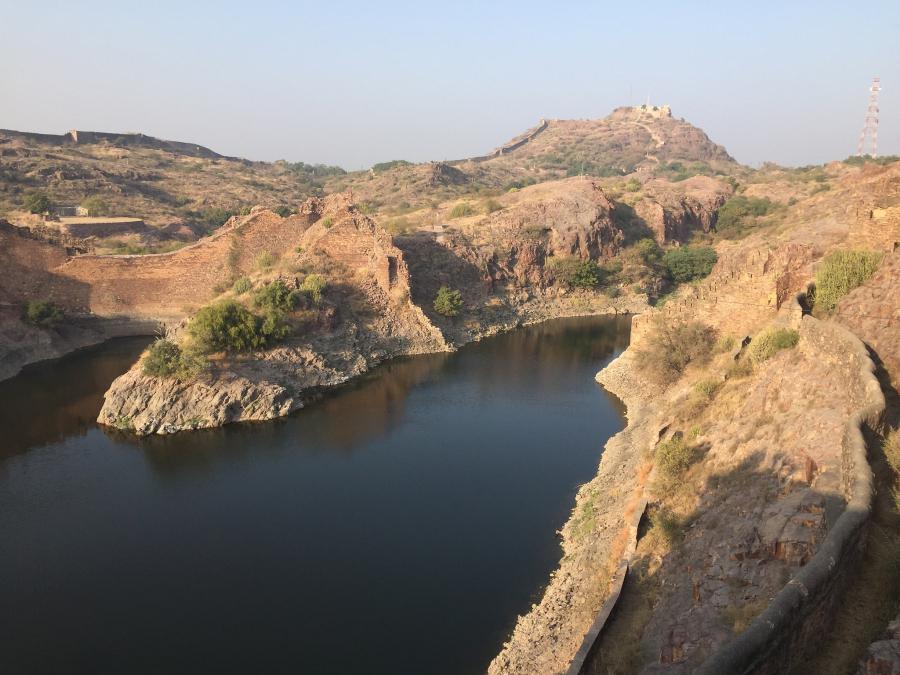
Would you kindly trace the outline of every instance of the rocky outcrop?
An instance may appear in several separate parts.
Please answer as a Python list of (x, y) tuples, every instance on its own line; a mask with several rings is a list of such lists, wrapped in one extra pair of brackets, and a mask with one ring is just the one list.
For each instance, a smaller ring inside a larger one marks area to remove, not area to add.
[(483, 242), (476, 239), (469, 243), (495, 283), (510, 279), (539, 285), (552, 279), (545, 271), (544, 264), (547, 258), (552, 256), (599, 260), (613, 257), (618, 253), (624, 241), (625, 234), (615, 221), (613, 204), (603, 191), (598, 181), (584, 178), (574, 178), (554, 184), (534, 186), (522, 191), (522, 199), (516, 205), (489, 216), (480, 228), (491, 235), (491, 240)]
[(143, 373), (139, 365), (114, 381), (107, 393), (98, 419), (100, 423), (141, 434), (165, 434), (182, 430), (215, 427), (238, 421), (260, 421), (281, 417), (302, 406), (321, 388), (335, 386), (368, 369), (370, 362), (360, 355), (348, 359), (328, 358), (308, 347), (296, 346), (278, 348), (227, 368), (217, 368), (211, 373), (186, 381), (175, 378), (152, 377)]
[(460, 170), (444, 162), (431, 162), (428, 166), (428, 173), (426, 178), (426, 182), (429, 187), (435, 187), (457, 185), (463, 185), (469, 182), (469, 178), (467, 174)]
[(703, 176), (696, 176), (675, 184), (664, 181), (651, 181), (644, 185), (645, 196), (634, 205), (635, 213), (652, 232), (655, 239), (661, 244), (688, 241), (694, 232), (708, 233), (714, 229), (719, 208), (724, 204), (731, 192), (731, 188), (726, 184), (715, 179)]
[[(294, 219), (283, 219), (265, 210), (253, 210), (247, 220), (232, 222), (231, 232), (250, 225), (273, 227), (274, 234), (294, 226), (299, 246), (282, 254), (328, 261), (322, 264), (341, 273), (338, 286), (346, 289), (315, 326), (277, 348), (245, 356), (212, 361), (209, 372), (189, 381), (145, 375), (140, 362), (111, 385), (98, 418), (101, 423), (146, 434), (216, 426), (238, 421), (264, 420), (286, 415), (323, 388), (336, 386), (392, 356), (445, 350), (449, 348), (441, 333), (410, 299), (409, 275), (402, 251), (393, 245), (391, 236), (355, 208), (347, 196), (339, 195), (307, 201)], [(240, 239), (247, 241), (253, 233), (245, 230)], [(192, 268), (172, 273), (190, 274)]]

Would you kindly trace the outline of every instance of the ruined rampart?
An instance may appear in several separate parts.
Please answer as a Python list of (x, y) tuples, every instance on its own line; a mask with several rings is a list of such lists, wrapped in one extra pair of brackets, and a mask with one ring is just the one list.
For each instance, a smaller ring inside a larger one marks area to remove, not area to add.
[(391, 291), (397, 283), (407, 284), (408, 276), (401, 252), (393, 244), (391, 236), (353, 208), (344, 197), (338, 195), (322, 200), (309, 200), (297, 215), (283, 218), (265, 209), (254, 210), (249, 217), (233, 220), (213, 235), (176, 251), (152, 255), (80, 255), (69, 257), (62, 246), (29, 238), (8, 228), (0, 230), (0, 263), (5, 267), (4, 282), (0, 287), (0, 302), (22, 303), (32, 299), (51, 299), (71, 312), (110, 316), (162, 319), (183, 317), (214, 298), (238, 277), (257, 269), (259, 259), (264, 253), (277, 257), (292, 254), (299, 248), (315, 249), (352, 270), (370, 273), (385, 293)]
[(831, 322), (821, 322), (810, 316), (804, 316), (801, 322), (801, 334), (804, 340), (816, 346), (825, 358), (858, 374), (850, 382), (849, 387), (858, 407), (847, 423), (842, 441), (842, 479), (847, 506), (812, 559), (786, 584), (761, 615), (756, 618), (744, 632), (718, 649), (697, 671), (702, 675), (783, 673), (806, 658), (829, 627), (834, 608), (838, 603), (852, 567), (862, 550), (873, 497), (872, 475), (867, 459), (863, 429), (878, 427), (886, 402), (874, 373), (874, 366), (863, 343), (851, 333)]
[(71, 130), (63, 134), (47, 134), (4, 129), (0, 129), (0, 134), (7, 137), (59, 147), (82, 144), (95, 144), (103, 142), (120, 147), (142, 147), (167, 151), (183, 155), (213, 159), (237, 159), (221, 155), (203, 146), (191, 143), (176, 141), (171, 141), (160, 139), (140, 133), (123, 133)]

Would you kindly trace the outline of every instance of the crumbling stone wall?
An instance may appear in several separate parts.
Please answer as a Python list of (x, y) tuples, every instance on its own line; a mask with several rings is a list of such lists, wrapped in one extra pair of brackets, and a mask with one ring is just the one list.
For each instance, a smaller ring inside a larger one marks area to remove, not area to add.
[(864, 542), (873, 496), (872, 474), (867, 461), (863, 427), (878, 428), (886, 402), (874, 373), (874, 366), (862, 342), (852, 334), (836, 324), (804, 316), (800, 326), (803, 339), (816, 345), (823, 354), (859, 374), (849, 382), (849, 390), (859, 406), (848, 422), (842, 440), (842, 477), (847, 506), (814, 556), (778, 594), (763, 613), (742, 633), (715, 652), (697, 671), (702, 675), (764, 673), (784, 673), (794, 664), (801, 662), (810, 651), (816, 648), (817, 638), (825, 633), (854, 563), (860, 554)]
[(321, 200), (311, 198), (295, 216), (283, 218), (266, 209), (254, 209), (248, 217), (233, 219), (215, 234), (196, 243), (173, 252), (153, 255), (124, 255), (114, 256), (80, 255), (68, 257), (62, 246), (26, 238), (13, 232), (0, 229), (0, 260), (8, 278), (0, 288), (0, 302), (20, 303), (33, 298), (52, 299), (70, 312), (158, 319), (171, 319), (183, 317), (214, 298), (238, 276), (252, 272), (262, 254), (287, 255), (302, 247), (316, 249), (355, 272), (371, 273), (380, 288), (387, 293), (400, 287), (408, 293), (408, 271), (401, 251), (394, 246), (390, 235), (352, 207), (347, 196), (337, 195)]

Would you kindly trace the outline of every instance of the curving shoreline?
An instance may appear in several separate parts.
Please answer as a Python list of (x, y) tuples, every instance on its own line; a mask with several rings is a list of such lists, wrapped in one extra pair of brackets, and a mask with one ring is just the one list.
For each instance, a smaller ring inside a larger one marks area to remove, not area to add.
[(599, 299), (602, 304), (585, 309), (580, 301), (568, 302), (557, 301), (545, 305), (521, 308), (518, 318), (504, 323), (493, 324), (461, 335), (452, 343), (441, 341), (442, 349), (435, 349), (435, 343), (414, 343), (409, 348), (395, 348), (351, 330), (334, 338), (326, 348), (312, 344), (282, 346), (193, 381), (153, 377), (143, 374), (139, 360), (128, 372), (113, 382), (104, 398), (104, 404), (98, 416), (99, 423), (139, 434), (167, 434), (181, 431), (217, 427), (234, 422), (265, 421), (282, 417), (305, 406), (321, 392), (344, 384), (394, 357), (453, 350), (465, 344), (520, 327), (558, 318), (630, 314), (646, 305), (640, 300), (612, 303)]
[[(519, 617), (510, 639), (490, 665), (487, 673), (559, 673), (567, 670), (608, 598), (621, 588), (621, 560), (626, 558), (636, 533), (636, 524), (643, 510), (643, 488), (649, 475), (641, 452), (635, 450), (655, 443), (659, 435), (651, 389), (634, 373), (630, 347), (597, 374), (596, 380), (626, 405), (627, 425), (607, 441), (596, 476), (578, 490), (572, 514), (561, 530), (563, 555), (558, 568), (553, 574), (541, 600), (528, 615)], [(585, 527), (594, 531), (585, 539)]]

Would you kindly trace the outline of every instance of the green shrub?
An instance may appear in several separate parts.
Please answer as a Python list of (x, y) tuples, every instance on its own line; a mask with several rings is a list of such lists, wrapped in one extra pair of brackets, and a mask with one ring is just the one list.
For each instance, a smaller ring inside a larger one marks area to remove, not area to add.
[(729, 368), (726, 374), (726, 379), (738, 379), (749, 376), (753, 373), (753, 361), (749, 358), (740, 358), (733, 363)]
[(657, 242), (651, 238), (644, 238), (637, 241), (634, 245), (635, 250), (644, 264), (652, 267), (662, 261), (663, 253)]
[(290, 330), (274, 316), (259, 317), (234, 301), (224, 301), (201, 308), (188, 325), (188, 330), (200, 351), (206, 353), (221, 351), (238, 352), (264, 348), (269, 344), (286, 336)]
[(188, 350), (184, 350), (178, 345), (171, 341), (164, 339), (157, 339), (149, 348), (142, 362), (142, 369), (145, 374), (158, 377), (174, 377), (189, 378), (194, 377), (207, 367), (208, 363), (203, 356)]
[(284, 218), (288, 217), (294, 214), (296, 212), (290, 206), (284, 205), (280, 205), (274, 209), (274, 212), (281, 217)]
[(327, 287), (327, 282), (324, 276), (317, 274), (308, 274), (300, 286), (300, 291), (307, 294), (315, 305), (319, 305), (322, 301), (324, 292)]
[(380, 173), (397, 167), (410, 166), (413, 164), (406, 160), (393, 160), (391, 161), (383, 162), (374, 164), (371, 168), (376, 173)]
[(844, 163), (850, 165), (863, 165), (867, 163), (872, 163), (880, 165), (888, 165), (900, 161), (900, 156), (896, 155), (885, 155), (874, 158), (870, 155), (866, 154), (861, 156), (851, 156), (844, 160)]
[(851, 290), (866, 282), (877, 271), (882, 259), (882, 253), (863, 250), (845, 250), (843, 251), (834, 251), (826, 255), (816, 272), (814, 302), (814, 309), (819, 313), (830, 313), (834, 310), (839, 300)]
[(483, 206), (483, 210), (485, 214), (490, 214), (500, 210), (504, 207), (497, 201), (493, 199), (489, 199), (484, 202)]
[(715, 332), (710, 328), (698, 322), (682, 322), (668, 323), (662, 320), (656, 320), (654, 332), (647, 338), (645, 346), (636, 351), (636, 366), (647, 377), (658, 384), (666, 385), (678, 379), (690, 362), (703, 362), (709, 358), (715, 339)]
[(705, 277), (711, 272), (717, 260), (717, 256), (714, 249), (707, 247), (694, 247), (684, 246), (667, 251), (663, 257), (663, 263), (668, 270), (671, 277), (675, 282), (685, 282)]
[(506, 184), (503, 188), (504, 192), (512, 192), (517, 191), (525, 187), (535, 184), (538, 181), (533, 177), (529, 176), (522, 179), (516, 180)]
[(636, 192), (640, 190), (642, 186), (639, 180), (633, 178), (625, 183), (624, 188), (625, 192)]
[(296, 306), (301, 294), (300, 291), (289, 289), (281, 280), (277, 280), (263, 285), (254, 292), (253, 303), (255, 307), (266, 312), (273, 312), (277, 314), (284, 314), (292, 311)]
[(453, 207), (449, 215), (450, 220), (474, 215), (475, 212), (471, 205), (467, 202), (460, 202)]
[(714, 379), (707, 379), (696, 382), (694, 386), (694, 391), (699, 395), (709, 400), (715, 397), (716, 394), (722, 385), (722, 382)]
[(34, 192), (27, 195), (24, 199), (24, 206), (27, 211), (34, 214), (40, 214), (49, 211), (52, 205), (51, 201), (47, 195), (41, 192)]
[(661, 506), (659, 506), (650, 510), (649, 516), (652, 529), (660, 535), (664, 541), (673, 546), (684, 538), (684, 522), (671, 509)]
[(252, 281), (248, 277), (244, 276), (239, 278), (234, 282), (233, 289), (234, 293), (240, 295), (245, 293), (249, 291), (252, 287)]
[(548, 269), (560, 283), (570, 288), (582, 288), (587, 289), (594, 288), (601, 282), (603, 274), (601, 268), (592, 259), (583, 260), (574, 256), (556, 256), (548, 259), (546, 265)]
[(334, 222), (333, 218), (331, 217), (325, 217), (327, 218), (323, 219), (322, 224), (325, 229), (329, 229), (333, 226)]
[(752, 341), (748, 349), (748, 356), (756, 363), (760, 363), (772, 357), (776, 353), (781, 350), (795, 347), (799, 341), (799, 334), (796, 330), (785, 328), (774, 328), (768, 330), (757, 336)]
[(88, 216), (94, 217), (108, 215), (110, 212), (109, 206), (100, 196), (94, 195), (83, 200), (80, 206), (86, 210)]
[(181, 350), (176, 344), (168, 340), (162, 339), (158, 339), (149, 347), (147, 354), (142, 363), (143, 372), (148, 375), (165, 377), (174, 375), (180, 369)]
[(655, 452), (655, 463), (664, 478), (672, 479), (681, 477), (697, 459), (697, 449), (687, 444), (681, 436), (674, 436), (668, 440), (659, 444)]
[(274, 255), (271, 252), (265, 251), (257, 257), (256, 264), (259, 269), (264, 271), (270, 269), (274, 266), (276, 259)]
[(231, 217), (242, 213), (242, 209), (228, 209), (217, 207), (196, 211), (186, 211), (186, 217), (190, 221), (197, 227), (208, 233), (224, 225)]
[(43, 300), (27, 301), (23, 310), (22, 319), (27, 323), (34, 326), (44, 328), (52, 328), (61, 322), (64, 318), (64, 313), (56, 304), (51, 301)]
[(730, 353), (737, 345), (737, 341), (735, 337), (730, 335), (722, 335), (716, 342), (712, 350), (714, 354)]
[(747, 197), (742, 195), (732, 196), (719, 210), (716, 222), (716, 231), (726, 236), (740, 236), (744, 231), (745, 227), (757, 218), (768, 214), (773, 208), (772, 202), (766, 198)]
[(442, 286), (437, 293), (433, 305), (435, 311), (443, 316), (452, 317), (458, 315), (462, 307), (462, 300), (460, 291), (452, 289), (446, 286)]

